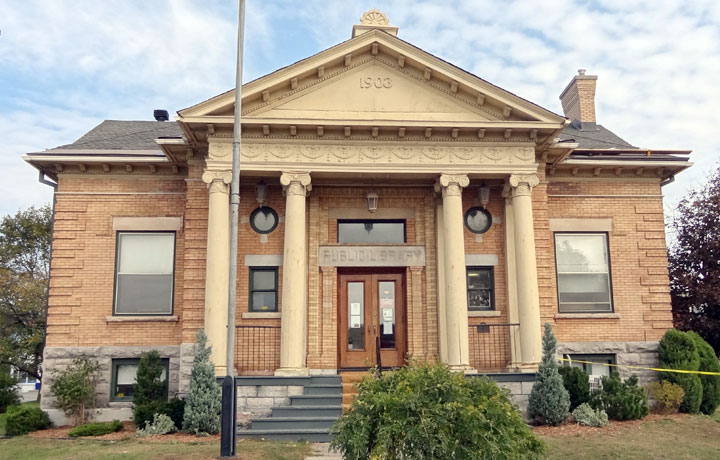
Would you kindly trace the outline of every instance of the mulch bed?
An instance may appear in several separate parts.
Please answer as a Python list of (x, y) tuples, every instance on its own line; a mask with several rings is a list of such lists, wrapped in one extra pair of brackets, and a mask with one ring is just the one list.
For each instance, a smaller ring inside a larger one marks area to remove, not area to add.
[(535, 426), (531, 427), (533, 433), (541, 436), (552, 437), (575, 436), (602, 434), (613, 434), (622, 431), (624, 432), (641, 429), (645, 423), (666, 420), (675, 420), (687, 418), (690, 414), (671, 414), (667, 415), (655, 414), (651, 414), (640, 420), (620, 421), (610, 420), (606, 427), (592, 427), (584, 426), (574, 422), (567, 422), (558, 426)]
[[(32, 432), (27, 435), (32, 438), (55, 439), (86, 439), (108, 441), (116, 441), (135, 438), (136, 426), (131, 422), (123, 422), (123, 427), (120, 431), (100, 436), (71, 438), (68, 433), (74, 427), (70, 426), (63, 426)], [(221, 435), (203, 436), (196, 436), (192, 434), (182, 433), (178, 432), (164, 435), (149, 436), (136, 439), (148, 442), (179, 443), (219, 442)]]

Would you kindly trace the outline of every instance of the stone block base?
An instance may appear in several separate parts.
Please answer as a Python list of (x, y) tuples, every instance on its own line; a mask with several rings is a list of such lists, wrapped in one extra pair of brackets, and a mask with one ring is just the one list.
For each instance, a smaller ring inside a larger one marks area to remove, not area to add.
[[(557, 351), (560, 356), (564, 354), (604, 354), (615, 355), (616, 360), (616, 364), (643, 367), (657, 367), (659, 363), (658, 360), (658, 350), (659, 342), (558, 342)], [(613, 371), (618, 371), (623, 379), (633, 375), (637, 376), (640, 385), (644, 385), (657, 378), (657, 372), (649, 370), (637, 369), (631, 369), (620, 367), (613, 367)]]

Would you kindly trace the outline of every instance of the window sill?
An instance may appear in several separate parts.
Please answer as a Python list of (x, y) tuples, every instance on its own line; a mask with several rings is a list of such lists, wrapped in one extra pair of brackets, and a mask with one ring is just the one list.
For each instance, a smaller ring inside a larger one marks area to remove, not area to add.
[(496, 310), (490, 310), (488, 311), (468, 311), (468, 317), (499, 317), (501, 316), (501, 312)]
[(178, 316), (174, 315), (149, 315), (145, 316), (141, 315), (130, 315), (126, 316), (106, 316), (106, 323), (117, 322), (178, 322)]
[(242, 312), (242, 319), (281, 319), (281, 313), (279, 312)]
[(556, 319), (619, 319), (620, 315), (617, 313), (612, 313), (606, 312), (608, 313), (556, 313), (554, 317)]

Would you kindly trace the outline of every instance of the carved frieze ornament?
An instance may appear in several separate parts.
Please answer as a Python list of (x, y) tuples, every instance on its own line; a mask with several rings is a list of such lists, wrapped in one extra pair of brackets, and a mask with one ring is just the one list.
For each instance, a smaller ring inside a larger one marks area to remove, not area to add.
[(512, 174), (509, 178), (509, 184), (513, 190), (513, 196), (529, 196), (531, 193), (532, 188), (533, 188), (539, 184), (539, 179), (537, 174)]
[(442, 196), (461, 196), (462, 188), (469, 186), (469, 179), (467, 175), (456, 175), (442, 174), (437, 180), (435, 186), (436, 192), (442, 192)]
[(363, 14), (360, 20), (362, 25), (374, 25), (385, 26), (389, 25), (389, 21), (386, 15), (380, 11), (376, 9), (371, 9)]
[(202, 179), (208, 186), (210, 193), (229, 193), (228, 185), (232, 179), (232, 173), (229, 171), (205, 171), (202, 175)]
[(280, 182), (283, 187), (283, 191), (285, 195), (294, 195), (307, 196), (312, 187), (310, 174), (306, 172), (283, 172), (280, 178)]

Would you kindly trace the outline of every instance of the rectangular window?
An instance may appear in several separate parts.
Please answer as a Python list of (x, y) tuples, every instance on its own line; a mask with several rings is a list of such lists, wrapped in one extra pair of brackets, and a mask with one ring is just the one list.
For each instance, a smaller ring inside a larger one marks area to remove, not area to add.
[(175, 232), (118, 232), (117, 237), (115, 295), (115, 314), (146, 315), (171, 315), (173, 310), (174, 263), (175, 257)]
[(468, 310), (493, 310), (495, 307), (494, 300), (494, 272), (493, 267), (467, 267), (467, 284)]
[(365, 244), (392, 243), (405, 243), (406, 239), (406, 224), (405, 220), (338, 220), (338, 232), (337, 230), (338, 243), (361, 243)]
[(250, 289), (249, 312), (278, 312), (278, 267), (264, 267), (262, 268), (250, 268), (250, 278), (249, 283)]
[[(613, 369), (609, 364), (615, 364), (615, 355), (609, 354), (565, 354), (564, 358), (572, 360), (569, 362), (565, 361), (565, 364), (580, 368), (589, 375), (590, 379), (591, 388), (599, 388), (602, 376), (609, 376)], [(586, 361), (584, 362), (577, 362), (579, 361)]]
[[(111, 389), (111, 401), (132, 401), (136, 379), (137, 371), (140, 359), (137, 358), (133, 359), (112, 359)], [(161, 378), (167, 386), (167, 376), (169, 372), (169, 359), (162, 359), (164, 367)]]
[(555, 247), (556, 257), (559, 311), (563, 313), (612, 312), (612, 301), (609, 254), (607, 233), (555, 233)]

